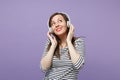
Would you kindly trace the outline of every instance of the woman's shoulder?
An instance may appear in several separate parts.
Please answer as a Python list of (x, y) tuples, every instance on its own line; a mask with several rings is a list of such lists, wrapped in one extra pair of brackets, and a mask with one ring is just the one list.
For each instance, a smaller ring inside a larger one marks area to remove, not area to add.
[(84, 39), (83, 37), (76, 37), (76, 38), (74, 42), (74, 46), (78, 49), (79, 49), (83, 48), (85, 44)]
[(84, 42), (84, 37), (75, 37), (75, 43), (80, 42)]

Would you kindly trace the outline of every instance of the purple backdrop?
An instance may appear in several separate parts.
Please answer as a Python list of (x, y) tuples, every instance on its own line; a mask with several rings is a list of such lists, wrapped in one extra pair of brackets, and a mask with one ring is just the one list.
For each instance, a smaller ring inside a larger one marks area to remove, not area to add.
[(48, 30), (47, 25), (47, 21), (50, 15), (55, 12), (59, 11), (60, 12), (64, 12), (68, 13), (71, 19), (71, 21), (75, 27), (75, 34), (78, 36), (85, 36), (85, 40), (86, 50), (85, 60), (86, 60), (84, 68), (80, 71), (79, 76), (79, 80), (120, 80), (120, 46), (120, 35), (119, 37), (120, 31), (120, 1), (118, 0), (81, 0), (77, 1), (73, 0), (69, 1), (65, 0), (15, 0), (0, 0), (0, 80), (42, 80), (42, 79), (44, 75), (40, 69), (39, 68), (39, 62), (41, 58), (41, 56), (43, 52), (45, 42), (47, 37), (46, 34)]

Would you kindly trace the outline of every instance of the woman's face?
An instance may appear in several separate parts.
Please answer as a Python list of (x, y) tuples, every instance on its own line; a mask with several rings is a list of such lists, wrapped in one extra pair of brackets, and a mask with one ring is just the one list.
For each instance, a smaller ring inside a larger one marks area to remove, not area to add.
[(52, 18), (51, 23), (51, 28), (52, 28), (54, 33), (58, 36), (59, 36), (63, 35), (67, 33), (67, 25), (65, 20), (62, 15), (56, 15)]

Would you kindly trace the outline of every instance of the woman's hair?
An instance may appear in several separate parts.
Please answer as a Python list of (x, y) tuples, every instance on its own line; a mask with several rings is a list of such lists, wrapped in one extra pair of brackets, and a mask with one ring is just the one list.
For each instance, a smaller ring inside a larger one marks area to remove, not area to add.
[[(57, 13), (52, 14), (49, 19), (48, 24), (50, 28), (51, 26), (51, 21), (53, 17), (57, 15), (61, 15), (64, 19), (66, 22), (66, 24), (68, 20), (69, 22), (69, 19), (67, 15), (63, 13), (55, 12)], [(55, 37), (57, 41), (57, 43), (58, 43), (54, 53), (54, 57), (55, 56), (60, 59), (60, 50), (59, 49), (60, 45), (58, 44), (60, 44), (60, 40), (58, 36), (53, 33), (53, 34)], [(73, 36), (72, 41), (73, 46), (74, 44), (74, 40), (75, 42), (76, 37)], [(51, 44), (51, 41), (48, 45), (47, 50), (47, 52), (50, 48)], [(68, 26), (67, 29), (67, 33), (68, 35), (69, 30)], [(68, 51), (69, 58), (70, 60), (70, 55)]]

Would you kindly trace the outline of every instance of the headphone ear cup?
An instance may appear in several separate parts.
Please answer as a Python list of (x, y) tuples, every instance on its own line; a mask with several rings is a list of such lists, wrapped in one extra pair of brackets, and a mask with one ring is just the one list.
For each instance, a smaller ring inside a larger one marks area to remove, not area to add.
[(70, 21), (67, 21), (67, 26), (69, 29), (70, 25)]
[(49, 28), (49, 32), (52, 33), (53, 33), (53, 29), (50, 27)]

